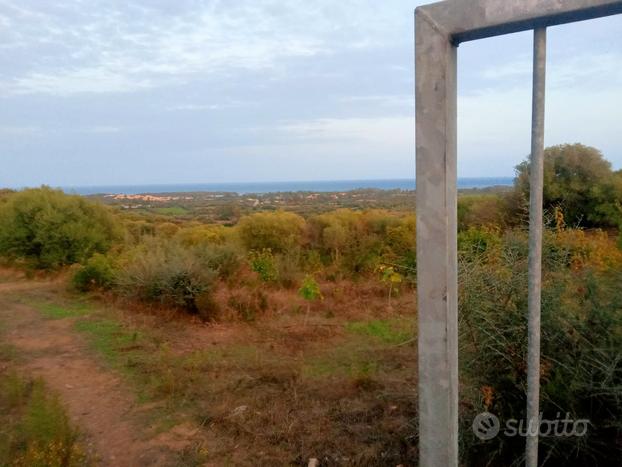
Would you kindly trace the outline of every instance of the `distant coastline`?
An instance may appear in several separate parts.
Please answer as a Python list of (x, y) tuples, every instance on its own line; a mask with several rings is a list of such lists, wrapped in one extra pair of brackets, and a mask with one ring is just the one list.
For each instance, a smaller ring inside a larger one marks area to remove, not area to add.
[[(282, 192), (333, 192), (350, 191), (359, 189), (402, 190), (414, 190), (416, 185), (414, 179), (380, 179), (376, 180), (345, 180), (323, 181), (292, 181), (270, 182), (222, 183), (178, 184), (119, 185), (80, 187), (61, 187), (65, 192), (83, 195), (111, 194), (178, 193), (203, 192), (227, 192), (241, 194), (258, 194)], [(483, 188), (498, 186), (509, 186), (513, 184), (513, 177), (466, 177), (458, 179), (458, 189)]]

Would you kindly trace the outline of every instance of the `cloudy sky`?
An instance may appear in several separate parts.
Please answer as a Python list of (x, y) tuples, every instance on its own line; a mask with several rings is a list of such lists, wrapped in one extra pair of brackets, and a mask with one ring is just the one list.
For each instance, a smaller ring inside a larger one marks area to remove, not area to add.
[[(414, 176), (413, 8), (422, 2), (399, 0), (134, 0), (0, 0), (0, 186), (51, 185), (73, 186), (123, 184), (398, 178)], [(459, 174), (463, 176), (508, 176), (529, 151), (531, 38), (530, 32), (462, 44), (459, 53)], [(549, 29), (546, 143), (580, 142), (600, 148), (616, 169), (622, 167), (622, 53), (619, 42), (622, 17), (612, 17)]]

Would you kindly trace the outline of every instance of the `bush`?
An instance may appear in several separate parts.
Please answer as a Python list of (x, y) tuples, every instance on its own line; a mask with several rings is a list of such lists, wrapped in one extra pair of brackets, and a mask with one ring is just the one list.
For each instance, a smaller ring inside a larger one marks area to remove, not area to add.
[(209, 294), (217, 273), (206, 264), (202, 264), (197, 254), (193, 250), (182, 247), (177, 241), (152, 239), (128, 253), (126, 258), (122, 261), (116, 282), (119, 291), (126, 296), (159, 303), (180, 308), (194, 313), (198, 311), (197, 300), (205, 294)]
[(65, 195), (62, 191), (44, 187), (37, 189), (29, 189), (10, 195), (7, 201), (0, 206), (0, 254), (12, 259), (23, 259), (31, 262), (38, 268), (52, 268), (85, 261), (95, 253), (105, 253), (115, 241), (122, 237), (122, 230), (118, 221), (109, 209), (78, 196)]
[(226, 280), (233, 279), (242, 266), (242, 256), (238, 250), (232, 245), (222, 245), (216, 244), (214, 245), (204, 245), (197, 247), (193, 250), (200, 262), (216, 272), (221, 279)]
[(459, 233), (457, 238), (458, 244), (458, 249), (464, 256), (469, 257), (480, 255), (501, 244), (501, 239), (498, 232), (493, 228), (479, 228), (471, 227), (467, 230)]
[(460, 196), (458, 200), (458, 231), (466, 230), (471, 227), (501, 227), (505, 224), (506, 210), (506, 202), (503, 197), (495, 194), (488, 194), (484, 195), (468, 195)]
[(249, 250), (262, 250), (269, 249), (275, 253), (284, 252), (302, 244), (304, 231), (306, 226), (305, 220), (300, 216), (290, 212), (279, 211), (275, 212), (263, 212), (250, 215), (242, 218), (237, 225), (237, 230), (244, 246)]
[(249, 261), (252, 270), (258, 274), (262, 281), (267, 282), (276, 282), (279, 278), (279, 273), (275, 259), (270, 249), (265, 249), (260, 251), (251, 251), (249, 254)]
[(115, 271), (112, 262), (104, 255), (97, 253), (92, 257), (82, 266), (75, 272), (72, 278), (72, 283), (75, 288), (82, 292), (98, 288), (110, 288), (113, 284), (115, 277)]
[(251, 322), (255, 320), (258, 315), (267, 311), (269, 307), (268, 297), (262, 290), (249, 291), (245, 289), (237, 291), (230, 296), (227, 303), (236, 313), (238, 317), (245, 321)]
[[(551, 212), (557, 207), (562, 211), (566, 224), (575, 227), (579, 225), (589, 227), (617, 227), (622, 221), (622, 177), (611, 170), (611, 165), (597, 149), (579, 144), (565, 144), (546, 148), (544, 155), (544, 208)], [(521, 195), (518, 199), (529, 199), (529, 162), (525, 161), (516, 167), (517, 173), (515, 191)]]
[[(619, 440), (622, 435), (622, 361), (619, 356), (622, 345), (622, 296), (619, 292), (622, 270), (619, 264), (601, 266), (600, 252), (581, 250), (581, 269), (573, 268), (567, 259), (575, 255), (573, 241), (583, 245), (582, 234), (566, 233), (560, 237), (549, 233), (545, 250), (554, 246), (544, 264), (542, 306), (541, 411), (545, 419), (554, 420), (569, 413), (572, 419), (590, 419), (590, 429), (585, 437), (543, 437), (540, 441), (540, 455), (552, 465), (580, 466), (587, 465), (617, 466), (622, 454)], [(513, 232), (504, 237), (498, 250), (491, 254), (486, 252), (461, 263), (459, 304), (463, 398), (463, 448), (465, 465), (509, 465), (521, 458), (525, 446), (523, 437), (508, 438), (501, 435), (487, 442), (476, 440), (469, 427), (475, 415), (485, 410), (493, 413), (503, 420), (525, 418), (527, 326), (527, 268), (526, 233)], [(608, 241), (610, 250), (615, 251), (613, 239)], [(565, 247), (570, 251), (569, 256), (563, 252)]]
[(170, 222), (163, 222), (156, 225), (155, 230), (157, 235), (166, 238), (171, 238), (181, 229), (177, 224)]

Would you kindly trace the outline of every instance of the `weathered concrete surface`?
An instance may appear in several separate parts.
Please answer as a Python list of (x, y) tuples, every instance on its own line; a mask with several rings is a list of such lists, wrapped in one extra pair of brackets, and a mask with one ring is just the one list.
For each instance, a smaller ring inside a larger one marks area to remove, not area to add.
[(447, 0), (440, 2), (419, 7), (435, 23), (456, 43), (542, 27), (567, 23), (622, 13), (622, 1), (618, 0)]
[[(417, 8), (415, 17), (416, 57), (417, 217), (417, 246), (419, 337), (419, 398), (420, 466), (458, 466), (458, 362), (457, 339), (456, 143), (456, 47), (461, 42), (497, 35), (622, 13), (622, 0), (448, 0)], [(532, 351), (529, 360), (532, 371), (539, 363), (539, 355)], [(533, 289), (530, 301), (539, 301), (539, 292)], [(540, 108), (534, 108), (534, 118), (540, 118)], [(530, 331), (530, 341), (535, 342), (537, 335)], [(530, 395), (531, 414), (535, 406)], [(538, 263), (538, 258), (532, 258), (532, 263)], [(536, 321), (537, 333), (541, 329)]]
[(540, 359), (541, 295), (542, 242), (543, 228), (543, 170), (544, 148), (545, 97), (546, 52), (546, 28), (539, 28), (534, 31), (532, 117), (530, 180), (529, 263), (528, 302), (528, 361), (527, 418), (531, 427), (526, 444), (526, 467), (538, 467), (538, 429), (534, 428), (539, 426)]
[(416, 19), (416, 121), (417, 237), (419, 368), (419, 416), (420, 460), (421, 466), (441, 466), (454, 467), (458, 465), (457, 278), (456, 107), (456, 49), (441, 30), (426, 16), (418, 13)]

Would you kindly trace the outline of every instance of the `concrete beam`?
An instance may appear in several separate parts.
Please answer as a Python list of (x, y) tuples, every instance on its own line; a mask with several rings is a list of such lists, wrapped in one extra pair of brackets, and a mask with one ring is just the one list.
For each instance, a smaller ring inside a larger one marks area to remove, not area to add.
[(622, 13), (622, 1), (618, 0), (446, 0), (441, 2), (418, 7), (422, 14), (426, 16), (456, 44), (462, 42), (521, 31), (607, 16)]

